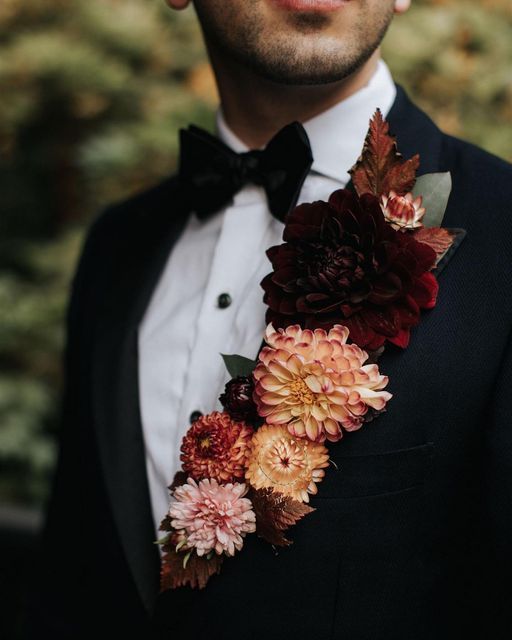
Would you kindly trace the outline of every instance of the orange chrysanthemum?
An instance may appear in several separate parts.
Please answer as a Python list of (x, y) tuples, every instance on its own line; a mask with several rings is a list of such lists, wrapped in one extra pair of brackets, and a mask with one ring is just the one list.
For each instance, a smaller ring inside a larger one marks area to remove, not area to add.
[(181, 459), (184, 472), (198, 481), (207, 478), (216, 480), (220, 483), (234, 482), (243, 479), (250, 441), (254, 430), (244, 423), (233, 420), (227, 413), (219, 412), (214, 412), (207, 415), (201, 416), (190, 428), (183, 439), (181, 450)]
[(324, 470), (328, 465), (329, 453), (324, 445), (291, 435), (285, 426), (264, 424), (254, 435), (251, 444), (251, 451), (247, 465), (246, 478), (255, 489), (269, 488), (303, 502), (309, 502), (309, 494), (317, 494), (316, 484), (322, 480), (325, 474)]
[(313, 441), (322, 442), (326, 439), (337, 442), (342, 436), (342, 427), (349, 432), (361, 427), (370, 408), (381, 412), (392, 395), (384, 390), (389, 378), (380, 374), (377, 364), (363, 365), (369, 355), (355, 344), (346, 344), (349, 332), (345, 326), (335, 325), (328, 333), (322, 329), (302, 330), (298, 324), (276, 331), (270, 324), (266, 331), (266, 341), (269, 346), (262, 348), (254, 375), (256, 382), (254, 396), (259, 415), (269, 424), (285, 424), (292, 435), (308, 438)]

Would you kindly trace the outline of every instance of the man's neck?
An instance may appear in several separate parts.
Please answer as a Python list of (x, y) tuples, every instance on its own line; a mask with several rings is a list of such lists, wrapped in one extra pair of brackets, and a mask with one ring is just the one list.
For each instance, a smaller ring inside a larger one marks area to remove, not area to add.
[(293, 121), (304, 122), (316, 116), (355, 93), (367, 85), (375, 71), (380, 57), (380, 51), (376, 51), (372, 57), (354, 73), (341, 81), (324, 85), (304, 86), (292, 86), (272, 82), (255, 74), (231, 60), (226, 59), (210, 48), (210, 57), (216, 78), (224, 117), (229, 127), (249, 148), (261, 148), (280, 128)]

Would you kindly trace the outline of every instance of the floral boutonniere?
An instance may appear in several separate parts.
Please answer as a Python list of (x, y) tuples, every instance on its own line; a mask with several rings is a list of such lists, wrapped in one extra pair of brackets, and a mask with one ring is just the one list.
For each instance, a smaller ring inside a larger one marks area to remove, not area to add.
[(287, 530), (314, 510), (309, 504), (310, 495), (316, 494), (329, 465), (328, 443), (339, 442), (345, 433), (355, 431), (384, 411), (392, 395), (385, 390), (389, 379), (379, 371), (377, 360), (388, 344), (403, 349), (409, 344), (411, 329), (421, 321), (421, 311), (435, 307), (439, 286), (433, 271), (453, 244), (457, 232), (440, 227), (451, 189), (450, 173), (416, 176), (420, 156), (404, 160), (379, 110), (371, 122), (361, 157), (351, 171), (353, 190), (337, 190), (327, 201), (299, 205), (288, 215), (281, 244), (267, 251), (274, 270), (261, 281), (267, 308), (265, 342), (256, 362), (236, 355), (222, 356), (232, 377), (220, 399), (224, 410), (205, 415), (192, 424), (181, 443), (182, 468), (169, 488), (171, 500), (168, 513), (163, 520), (161, 590), (187, 585), (202, 589), (212, 575), (220, 572), (223, 560), (242, 550), (246, 536), (254, 533), (275, 547), (291, 545)]
[(283, 236), (284, 243), (267, 251), (274, 270), (262, 282), (268, 307), (266, 320), (281, 328), (297, 323), (306, 328), (328, 328), (339, 322), (350, 330), (350, 340), (371, 353), (380, 349), (388, 342), (404, 348), (408, 345), (411, 328), (419, 323), (421, 309), (431, 309), (436, 303), (438, 284), (432, 271), (453, 243), (453, 232), (439, 226), (446, 208), (451, 188), (450, 174), (429, 174), (416, 179), (419, 155), (405, 161), (398, 152), (395, 140), (389, 135), (387, 123), (378, 111), (372, 120), (361, 157), (350, 171), (355, 191), (341, 190), (334, 192), (328, 201), (299, 205), (288, 217)]

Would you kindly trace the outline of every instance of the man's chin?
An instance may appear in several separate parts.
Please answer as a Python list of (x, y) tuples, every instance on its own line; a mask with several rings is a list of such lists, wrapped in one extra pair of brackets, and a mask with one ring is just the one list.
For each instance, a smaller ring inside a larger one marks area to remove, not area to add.
[(294, 69), (293, 70), (278, 68), (274, 68), (254, 69), (258, 74), (265, 79), (276, 84), (301, 87), (312, 86), (320, 86), (340, 82), (348, 78), (358, 67), (355, 66), (348, 69), (336, 70), (337, 71), (329, 70), (320, 73), (317, 68), (305, 68), (300, 70)]
[(330, 84), (342, 81), (349, 77), (369, 59), (374, 51), (373, 49), (356, 53), (335, 47), (334, 43), (327, 43), (325, 47), (316, 47), (308, 56), (307, 47), (299, 42), (292, 47), (290, 42), (285, 42), (281, 50), (276, 46), (271, 52), (267, 51), (239, 60), (243, 65), (257, 75), (271, 82), (289, 86), (314, 86)]

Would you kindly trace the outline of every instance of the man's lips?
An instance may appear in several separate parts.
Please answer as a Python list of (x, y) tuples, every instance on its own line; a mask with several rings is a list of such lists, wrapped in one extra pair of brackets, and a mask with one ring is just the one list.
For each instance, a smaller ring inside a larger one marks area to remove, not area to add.
[(273, 4), (283, 9), (286, 9), (291, 11), (310, 12), (315, 12), (334, 11), (340, 9), (351, 0), (271, 0)]

